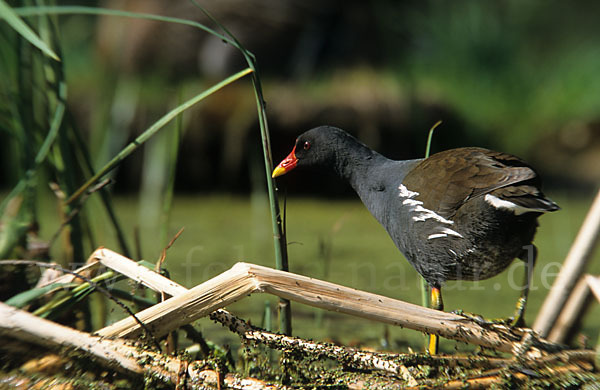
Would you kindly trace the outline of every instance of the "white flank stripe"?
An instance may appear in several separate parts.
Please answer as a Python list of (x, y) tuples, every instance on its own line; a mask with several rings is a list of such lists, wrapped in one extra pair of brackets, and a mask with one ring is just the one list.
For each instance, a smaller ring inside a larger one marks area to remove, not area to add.
[(463, 236), (459, 233), (451, 229), (447, 228), (443, 228), (442, 231), (443, 232), (449, 235), (452, 235), (461, 238), (463, 238)]
[(417, 222), (424, 221), (428, 219), (433, 219), (439, 222), (446, 224), (454, 224), (454, 222), (446, 219), (432, 211), (423, 207), (419, 205), (415, 207), (414, 212), (418, 214), (412, 217), (412, 219)]
[(423, 204), (423, 202), (416, 200), (410, 199), (406, 199), (403, 201), (403, 205), (414, 206), (418, 206), (422, 204)]
[(419, 195), (419, 193), (408, 190), (407, 187), (402, 184), (398, 187), (399, 189), (399, 196), (405, 198), (412, 198)]
[(429, 240), (431, 239), (448, 237), (448, 235), (451, 235), (459, 238), (463, 238), (463, 236), (459, 233), (451, 229), (444, 227), (441, 231), (441, 233), (437, 233), (429, 235), (427, 239)]
[(501, 199), (495, 196), (490, 194), (486, 194), (484, 198), (485, 201), (492, 206), (498, 209), (504, 209), (508, 210), (512, 212), (516, 215), (520, 215), (529, 212), (542, 212), (543, 210), (534, 209), (528, 208), (521, 206), (509, 201)]
[(447, 237), (447, 234), (443, 233), (436, 233), (438, 234), (433, 234), (429, 235), (427, 239), (429, 240), (437, 238), (440, 238)]
[[(446, 219), (432, 211), (421, 206), (424, 202), (412, 199), (420, 194), (417, 192), (411, 191), (405, 186), (402, 184), (398, 187), (399, 191), (399, 197), (405, 198), (402, 203), (403, 205), (408, 206), (412, 208), (411, 212), (415, 214), (412, 218), (414, 222), (420, 222), (425, 221), (428, 219), (433, 219), (439, 222), (446, 224), (453, 224), (454, 222)], [(460, 236), (461, 235), (452, 230), (451, 234), (456, 235)]]

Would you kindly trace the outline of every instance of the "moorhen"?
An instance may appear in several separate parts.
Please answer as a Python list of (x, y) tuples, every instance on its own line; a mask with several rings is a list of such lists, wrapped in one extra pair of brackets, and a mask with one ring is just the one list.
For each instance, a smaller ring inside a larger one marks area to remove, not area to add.
[[(511, 325), (520, 325), (523, 318), (536, 251), (532, 243), (537, 226), (537, 219), (542, 213), (558, 210), (558, 206), (541, 192), (541, 179), (530, 165), (512, 155), (476, 147), (467, 147), (448, 150), (433, 155), (428, 158), (400, 161), (391, 160), (374, 151), (343, 130), (328, 126), (322, 126), (310, 130), (299, 136), (292, 151), (272, 172), (273, 179), (297, 167), (312, 166), (330, 168), (342, 178), (348, 181), (372, 215), (382, 224), (398, 248), (429, 285), (433, 309), (443, 310), (441, 288), (447, 280), (482, 280), (496, 275), (508, 267), (516, 257), (526, 262), (524, 284)], [(433, 354), (437, 353), (438, 337), (430, 334), (428, 351)]]

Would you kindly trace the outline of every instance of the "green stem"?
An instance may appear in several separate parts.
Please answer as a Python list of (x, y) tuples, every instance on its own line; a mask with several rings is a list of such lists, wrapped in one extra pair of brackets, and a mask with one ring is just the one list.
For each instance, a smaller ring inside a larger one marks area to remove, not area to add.
[[(426, 307), (430, 307), (431, 303), (429, 290), (429, 286), (425, 279), (421, 277), (421, 296), (422, 306)], [(428, 158), (430, 155), (430, 150), (432, 139), (433, 134), (435, 130), (442, 122), (441, 120), (433, 125), (430, 130), (428, 136), (427, 144), (426, 145), (425, 158)]]
[(432, 137), (435, 130), (438, 126), (442, 124), (442, 121), (440, 120), (434, 124), (431, 128), (428, 135), (428, 138), (426, 147), (425, 158), (428, 158), (430, 155), (430, 148), (432, 140)]
[[(82, 292), (89, 288), (92, 288), (89, 282), (85, 282), (78, 285), (71, 290), (67, 295), (60, 298), (56, 300), (53, 300), (35, 310), (32, 314), (39, 316), (44, 314), (59, 307), (72, 299), (74, 295)], [(95, 283), (112, 278), (116, 274), (112, 271), (108, 271), (89, 280)]]
[[(275, 191), (274, 180), (271, 176), (273, 165), (270, 145), (270, 141), (266, 118), (265, 110), (260, 89), (255, 87), (255, 96), (257, 101), (257, 105), (263, 150), (264, 159), (267, 178), (267, 187), (271, 212), (271, 217), (273, 233), (276, 264), (278, 270), (288, 271), (289, 269), (285, 235), (283, 228), (278, 200)], [(281, 298), (279, 300), (279, 328), (280, 332), (287, 335), (291, 335), (291, 304), (289, 300)], [(255, 85), (259, 85), (259, 81), (252, 78)]]

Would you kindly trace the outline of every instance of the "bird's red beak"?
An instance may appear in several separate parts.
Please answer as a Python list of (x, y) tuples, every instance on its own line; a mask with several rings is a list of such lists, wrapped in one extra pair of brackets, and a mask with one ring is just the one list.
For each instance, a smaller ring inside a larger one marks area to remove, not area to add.
[(292, 151), (284, 160), (282, 160), (279, 164), (273, 171), (272, 178), (276, 178), (277, 177), (285, 174), (296, 167), (298, 161), (295, 155), (295, 145)]

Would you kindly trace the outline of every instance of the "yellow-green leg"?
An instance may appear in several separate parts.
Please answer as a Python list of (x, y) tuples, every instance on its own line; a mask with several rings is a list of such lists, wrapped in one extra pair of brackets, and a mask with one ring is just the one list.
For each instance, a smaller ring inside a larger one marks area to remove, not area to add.
[(484, 319), (482, 316), (465, 312), (461, 310), (454, 311), (453, 313), (466, 317), (482, 325), (503, 324), (513, 327), (524, 327), (524, 315), (533, 274), (534, 267), (537, 257), (537, 248), (533, 245), (529, 246), (527, 246), (519, 257), (519, 259), (525, 262), (525, 272), (521, 292), (516, 304), (514, 313), (512, 317), (501, 319)]
[[(439, 310), (443, 311), (443, 302), (441, 292), (441, 288), (431, 287), (430, 295), (431, 297), (431, 305), (433, 309)], [(439, 344), (439, 335), (429, 334), (428, 352), (432, 355), (438, 354)]]
[(537, 248), (533, 245), (531, 245), (530, 250), (524, 250), (524, 253), (518, 258), (525, 262), (525, 271), (524, 280), (520, 296), (517, 302), (514, 314), (510, 322), (510, 326), (514, 327), (516, 326), (524, 326), (524, 315), (533, 274), (534, 267), (537, 257)]

